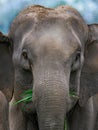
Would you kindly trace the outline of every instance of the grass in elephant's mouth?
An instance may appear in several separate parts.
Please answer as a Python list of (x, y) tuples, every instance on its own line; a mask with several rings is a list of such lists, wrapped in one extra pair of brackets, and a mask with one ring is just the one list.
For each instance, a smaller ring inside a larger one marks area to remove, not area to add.
[(70, 90), (69, 95), (70, 97), (79, 98), (79, 96), (75, 93), (77, 92), (71, 91)]
[[(23, 98), (15, 102), (14, 105), (16, 105), (22, 102), (26, 103), (25, 104), (31, 101), (32, 101), (32, 97), (33, 93), (32, 89), (28, 89), (30, 90), (27, 90), (21, 95)], [(76, 94), (75, 92), (71, 91), (69, 93), (70, 98), (71, 97), (79, 98)]]
[(14, 105), (16, 105), (22, 102), (26, 103), (25, 104), (31, 101), (32, 101), (32, 96), (33, 92), (32, 89), (28, 89), (30, 90), (27, 90), (21, 95), (23, 98), (15, 102)]

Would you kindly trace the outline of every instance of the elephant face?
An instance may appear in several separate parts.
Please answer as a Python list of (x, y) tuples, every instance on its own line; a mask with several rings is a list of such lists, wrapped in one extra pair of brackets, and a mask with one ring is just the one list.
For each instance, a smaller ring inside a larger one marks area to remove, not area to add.
[(9, 100), (11, 100), (12, 95), (14, 87), (13, 82), (14, 84), (13, 77), (14, 79), (14, 74), (12, 60), (11, 52), (10, 47), (10, 42), (7, 36), (3, 35), (0, 31), (0, 91), (2, 91), (7, 98), (9, 102)]
[(27, 89), (33, 87), (33, 98), (32, 100), (34, 104), (35, 109), (37, 113), (39, 126), (40, 130), (47, 130), (58, 129), (63, 130), (64, 126), (64, 121), (65, 115), (71, 105), (71, 99), (69, 95), (69, 91), (70, 89), (74, 90), (79, 95), (79, 86), (80, 74), (84, 59), (84, 47), (88, 37), (88, 28), (84, 21), (78, 12), (74, 9), (68, 6), (64, 6), (54, 9), (50, 9), (39, 6), (33, 6), (28, 8), (24, 11), (19, 14), (14, 21), (11, 27), (9, 34), (10, 39), (12, 39), (13, 43), (13, 59), (15, 70), (15, 87), (14, 96), (15, 100), (21, 99), (21, 94)]

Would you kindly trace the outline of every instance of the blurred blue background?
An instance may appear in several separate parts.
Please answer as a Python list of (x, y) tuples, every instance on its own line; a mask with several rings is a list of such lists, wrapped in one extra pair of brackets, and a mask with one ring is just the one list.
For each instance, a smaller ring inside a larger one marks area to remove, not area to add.
[(53, 8), (60, 5), (70, 5), (77, 9), (79, 11), (86, 21), (86, 22), (90, 24), (91, 23), (98, 23), (98, 0), (0, 0), (0, 31), (1, 31), (6, 34), (7, 33), (8, 33), (9, 28), (12, 21), (19, 12), (28, 6), (33, 4), (37, 4), (42, 5), (47, 7), (51, 7)]

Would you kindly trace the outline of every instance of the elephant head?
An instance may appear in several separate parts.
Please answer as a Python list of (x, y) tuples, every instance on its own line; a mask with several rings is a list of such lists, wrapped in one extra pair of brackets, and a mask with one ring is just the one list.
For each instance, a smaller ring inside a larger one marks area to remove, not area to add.
[(67, 113), (74, 105), (74, 100), (69, 95), (69, 91), (74, 90), (78, 96), (79, 95), (80, 89), (80, 77), (84, 59), (84, 48), (86, 43), (88, 39), (88, 27), (85, 23), (81, 16), (76, 10), (71, 7), (67, 6), (63, 6), (53, 9), (45, 8), (41, 6), (31, 6), (26, 9), (19, 14), (15, 19), (12, 24), (10, 29), (9, 36), (13, 43), (13, 60), (15, 71), (15, 81), (14, 98), (16, 101), (20, 99), (23, 92), (29, 88), (33, 88), (33, 95), (32, 100), (34, 107), (35, 111), (37, 114), (39, 129), (42, 130), (64, 130), (64, 119)]
[(8, 101), (10, 101), (12, 97), (14, 87), (13, 82), (14, 84), (14, 73), (12, 59), (11, 44), (11, 43), (7, 36), (6, 36), (2, 33), (0, 31), (0, 91), (2, 91), (6, 97)]

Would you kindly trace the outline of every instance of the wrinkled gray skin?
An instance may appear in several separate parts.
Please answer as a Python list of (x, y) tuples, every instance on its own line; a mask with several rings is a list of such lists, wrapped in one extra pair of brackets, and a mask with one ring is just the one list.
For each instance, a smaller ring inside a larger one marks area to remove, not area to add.
[(14, 84), (14, 74), (13, 69), (12, 58), (10, 46), (11, 46), (10, 43), (10, 42), (7, 36), (6, 36), (0, 32), (0, 130), (9, 130), (8, 115), (9, 106), (8, 102), (11, 100), (14, 87), (13, 82)]
[[(81, 86), (83, 86), (85, 92), (85, 89), (89, 88), (87, 92), (87, 95), (90, 96), (92, 95), (92, 96), (85, 105), (81, 107), (78, 103), (76, 105), (72, 111), (69, 118), (70, 129), (73, 130), (98, 130), (98, 94), (97, 94), (93, 96), (92, 93), (88, 93), (89, 89), (95, 93), (96, 93), (96, 89), (98, 88), (98, 24), (92, 24), (88, 26), (89, 28), (89, 32), (90, 38), (86, 47), (85, 52), (85, 60), (84, 65), (82, 69), (81, 80)], [(85, 100), (85, 97), (82, 98)], [(91, 122), (89, 125), (89, 121)], [(86, 125), (87, 123), (88, 125), (88, 126)], [(84, 79), (85, 77), (85, 81)]]
[(95, 116), (95, 125), (94, 130), (98, 130), (98, 94), (97, 94), (93, 97), (94, 99), (94, 106), (95, 114), (94, 112)]
[(9, 106), (6, 98), (3, 92), (1, 90), (0, 93), (0, 130), (9, 130), (8, 116), (8, 114)]
[[(97, 113), (98, 109), (96, 109), (96, 105), (94, 105), (94, 100), (92, 96), (87, 103), (86, 102), (85, 106), (81, 107), (80, 106), (77, 102), (76, 106), (71, 110), (70, 115), (68, 112), (68, 120), (69, 126), (69, 130), (98, 130), (93, 128), (95, 128), (95, 126)], [(98, 102), (97, 103), (98, 105)]]
[[(88, 100), (94, 93), (87, 89), (83, 90), (82, 91), (83, 85), (82, 83), (80, 88), (80, 79), (81, 71), (84, 59), (84, 51), (86, 44), (89, 39), (88, 31), (88, 27), (80, 15), (76, 10), (71, 7), (67, 6), (63, 6), (53, 9), (46, 8), (39, 6), (31, 6), (20, 13), (13, 22), (11, 26), (9, 34), (9, 38), (13, 41), (13, 59), (15, 70), (15, 85), (14, 94), (10, 107), (10, 126), (11, 130), (27, 130), (31, 129), (36, 130), (64, 130), (64, 122), (66, 115), (74, 106), (78, 100), (78, 97), (72, 97), (69, 95), (69, 91), (74, 91), (79, 96), (79, 105), (84, 106)], [(26, 105), (22, 103), (16, 106), (13, 106), (12, 103), (22, 98), (21, 94), (30, 87), (33, 91), (32, 102)], [(88, 95), (85, 94), (88, 90)], [(85, 79), (83, 75), (83, 79)]]

